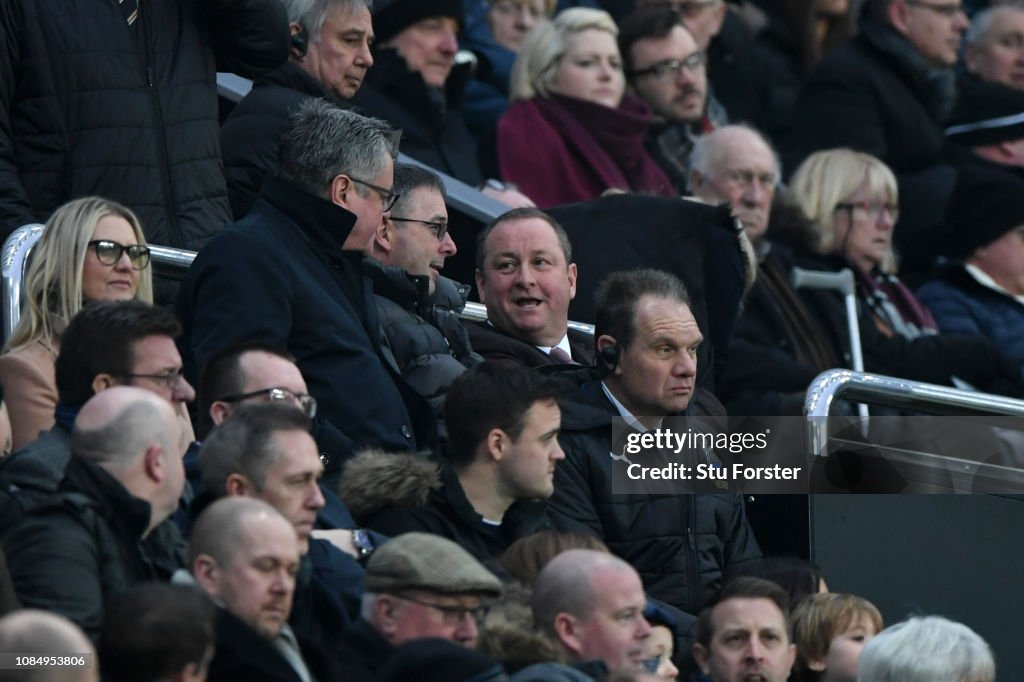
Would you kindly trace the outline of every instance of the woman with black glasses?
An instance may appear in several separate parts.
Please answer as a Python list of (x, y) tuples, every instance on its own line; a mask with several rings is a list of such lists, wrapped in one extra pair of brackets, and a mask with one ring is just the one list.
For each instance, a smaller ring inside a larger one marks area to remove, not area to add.
[(60, 337), (69, 320), (88, 302), (136, 299), (151, 303), (153, 298), (149, 251), (138, 219), (131, 210), (115, 202), (98, 197), (85, 197), (71, 201), (57, 209), (46, 223), (42, 236), (33, 249), (24, 283), (21, 317), (0, 359), (0, 379), (10, 414), (14, 450), (24, 446), (53, 425), (55, 407), (58, 399), (55, 378), (55, 361), (59, 351)]

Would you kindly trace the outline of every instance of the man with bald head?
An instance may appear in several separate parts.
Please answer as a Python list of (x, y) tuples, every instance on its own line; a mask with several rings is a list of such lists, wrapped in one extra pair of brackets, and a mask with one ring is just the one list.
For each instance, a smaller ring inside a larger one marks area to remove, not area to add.
[(651, 633), (651, 626), (643, 615), (646, 599), (640, 577), (630, 564), (612, 554), (582, 549), (563, 552), (550, 561), (541, 572), (534, 586), (532, 608), (536, 624), (562, 647), (571, 660), (580, 665), (600, 660), (611, 671), (641, 672), (645, 640)]
[(147, 538), (176, 509), (184, 484), (183, 455), (187, 441), (170, 402), (142, 388), (118, 386), (103, 391), (86, 402), (76, 418), (71, 438), (72, 455), (59, 491), (52, 499), (36, 508), (4, 539), (13, 584), (23, 605), (54, 611), (68, 617), (94, 639), (99, 633), (106, 596), (144, 580), (166, 579), (181, 564), (180, 539), (169, 526)]
[(80, 629), (66, 618), (51, 612), (34, 609), (21, 609), (0, 619), (0, 652), (31, 652), (36, 655), (53, 656), (84, 656), (83, 664), (62, 668), (25, 670), (13, 678), (25, 682), (98, 682), (99, 674), (94, 646)]
[(229, 497), (217, 501), (204, 511), (193, 528), (188, 560), (194, 582), (220, 605), (217, 620), (217, 649), (209, 670), (208, 681), (257, 679), (261, 680), (302, 681), (335, 679), (328, 660), (316, 646), (297, 637), (287, 622), (291, 611), (302, 546), (292, 523), (267, 503), (253, 498)]

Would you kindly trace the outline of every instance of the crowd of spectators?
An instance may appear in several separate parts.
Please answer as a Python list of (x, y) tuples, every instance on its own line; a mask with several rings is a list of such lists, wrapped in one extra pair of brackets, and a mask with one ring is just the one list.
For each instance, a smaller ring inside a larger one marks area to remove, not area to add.
[[(664, 452), (626, 453), (626, 441), (684, 418), (799, 415), (809, 383), (824, 369), (852, 366), (855, 345), (870, 372), (1024, 398), (1024, 5), (936, 0), (215, 0), (198, 3), (10, 0), (0, 12), (0, 203), (4, 238), (23, 223), (45, 222), (23, 277), (20, 317), (0, 356), (0, 655), (68, 657), (47, 680), (447, 680), (588, 680), (993, 682), (994, 654), (971, 628), (938, 616), (915, 616), (887, 627), (869, 595), (830, 593), (820, 570), (801, 559), (769, 556), (788, 519), (749, 519), (746, 499), (730, 489), (685, 493), (618, 487), (626, 466), (654, 464)], [(464, 240), (439, 171), (508, 208)], [(795, 268), (853, 272), (861, 342), (853, 345), (839, 294), (796, 289)], [(181, 281), (155, 276), (154, 245), (198, 251)], [(686, 235), (692, 253), (620, 248), (643, 230)], [(228, 112), (217, 107), (216, 71), (253, 78), (253, 89)], [(462, 283), (441, 274), (458, 252), (471, 253), (476, 281)], [(688, 466), (725, 467), (737, 454), (708, 448), (686, 454)], [(585, 298), (593, 335), (572, 327), (569, 308)], [(485, 322), (459, 319), (471, 295), (487, 307)], [(619, 234), (623, 242), (594, 243), (594, 235)]]

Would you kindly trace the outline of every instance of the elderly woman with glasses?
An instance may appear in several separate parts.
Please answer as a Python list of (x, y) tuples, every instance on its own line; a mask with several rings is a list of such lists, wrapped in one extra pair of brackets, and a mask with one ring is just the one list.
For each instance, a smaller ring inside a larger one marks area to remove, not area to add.
[(25, 445), (54, 424), (54, 413), (58, 398), (55, 379), (55, 361), (59, 352), (61, 335), (69, 320), (88, 302), (136, 299), (151, 303), (153, 298), (149, 251), (139, 221), (133, 212), (121, 204), (98, 197), (86, 197), (71, 201), (57, 209), (46, 223), (41, 237), (33, 249), (23, 287), (21, 317), (0, 358), (0, 379), (10, 414), (15, 450)]
[(675, 196), (673, 185), (645, 148), (644, 141), (652, 120), (650, 110), (636, 97), (626, 92), (622, 62), (616, 40), (618, 29), (607, 12), (575, 7), (561, 12), (553, 22), (544, 22), (527, 35), (513, 69), (511, 89), (512, 104), (498, 125), (498, 162), (501, 178), (514, 183), (541, 208), (596, 198), (610, 190), (667, 196)]
[(877, 327), (887, 336), (899, 335), (909, 339), (936, 333), (937, 326), (930, 312), (895, 275), (895, 258), (892, 247), (893, 232), (898, 216), (898, 194), (895, 176), (883, 162), (870, 155), (846, 149), (836, 149), (814, 153), (797, 170), (792, 179), (791, 188), (795, 199), (817, 230), (817, 251), (838, 268), (849, 265), (855, 274), (859, 299), (871, 312)]

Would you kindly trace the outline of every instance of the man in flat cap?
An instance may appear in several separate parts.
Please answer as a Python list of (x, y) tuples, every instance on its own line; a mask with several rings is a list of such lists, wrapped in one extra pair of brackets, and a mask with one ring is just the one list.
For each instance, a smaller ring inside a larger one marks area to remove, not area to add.
[(500, 580), (457, 544), (443, 537), (426, 533), (406, 533), (390, 540), (375, 551), (366, 565), (366, 592), (363, 598), (361, 618), (346, 634), (347, 657), (351, 663), (342, 678), (348, 680), (375, 679), (398, 645), (412, 640), (430, 637), (447, 639), (470, 648), (475, 647), (478, 634), (477, 618), (483, 614), (483, 599), (502, 595), (502, 586)]
[(1024, 92), (999, 83), (987, 82), (972, 78), (965, 78), (960, 81), (958, 99), (947, 123), (945, 133), (955, 165), (970, 165), (1007, 170), (1024, 178)]

